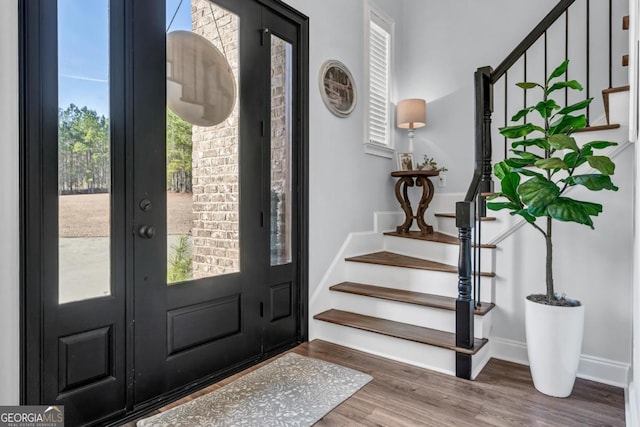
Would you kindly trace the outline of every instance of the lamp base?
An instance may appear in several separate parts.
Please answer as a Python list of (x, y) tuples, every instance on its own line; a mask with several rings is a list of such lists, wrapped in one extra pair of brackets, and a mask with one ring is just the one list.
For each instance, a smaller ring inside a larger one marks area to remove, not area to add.
[(408, 148), (408, 152), (413, 154), (414, 152), (414, 141), (413, 143), (415, 131), (413, 128), (409, 128), (408, 131), (409, 143)]

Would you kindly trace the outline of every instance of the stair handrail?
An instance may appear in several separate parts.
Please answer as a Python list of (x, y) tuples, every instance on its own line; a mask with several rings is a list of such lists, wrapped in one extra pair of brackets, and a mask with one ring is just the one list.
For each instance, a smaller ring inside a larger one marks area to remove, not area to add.
[[(456, 346), (466, 349), (474, 348), (474, 313), (477, 303), (480, 299), (481, 231), (481, 218), (486, 215), (486, 204), (484, 194), (493, 192), (492, 167), (491, 118), (493, 110), (493, 86), (547, 31), (569, 8), (576, 0), (560, 0), (557, 4), (495, 69), (488, 66), (478, 68), (474, 75), (475, 87), (475, 149), (474, 172), (470, 185), (463, 201), (456, 203), (456, 225), (459, 230), (460, 249), (458, 267), (458, 297), (456, 303)], [(456, 376), (469, 379), (472, 375), (471, 355), (460, 352), (456, 352)], [(472, 256), (473, 227), (476, 222), (475, 251)]]
[(495, 69), (491, 76), (491, 83), (494, 84), (510, 69), (539, 38), (543, 36), (546, 31), (559, 19), (576, 0), (560, 0), (558, 3), (514, 49)]

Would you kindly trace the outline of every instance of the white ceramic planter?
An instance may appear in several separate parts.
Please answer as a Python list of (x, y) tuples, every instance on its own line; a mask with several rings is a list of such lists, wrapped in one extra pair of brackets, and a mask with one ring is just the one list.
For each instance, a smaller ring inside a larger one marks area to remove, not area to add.
[(580, 357), (582, 344), (584, 320), (584, 305), (573, 307), (560, 307), (541, 304), (525, 299), (525, 320), (527, 349), (531, 373), (535, 388), (542, 393), (556, 397), (566, 397), (570, 395), (574, 385)]

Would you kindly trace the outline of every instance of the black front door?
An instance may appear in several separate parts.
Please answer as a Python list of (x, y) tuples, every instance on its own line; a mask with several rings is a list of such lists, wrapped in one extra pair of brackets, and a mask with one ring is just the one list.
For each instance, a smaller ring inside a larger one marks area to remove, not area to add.
[[(25, 364), (24, 403), (64, 404), (70, 426), (99, 422), (154, 405), (164, 398), (212, 380), (303, 340), (306, 334), (304, 191), (306, 54), (304, 48), (304, 19), (276, 2), (218, 0), (166, 1), (83, 0), (23, 1), (21, 7), (23, 18), (23, 193), (23, 247), (25, 298)], [(180, 62), (166, 50), (167, 41), (180, 31), (194, 33), (217, 51), (212, 60), (206, 58), (194, 69), (202, 74), (186, 83), (177, 77)], [(228, 64), (236, 95), (231, 104), (217, 101), (228, 93), (202, 98), (201, 94), (211, 92), (219, 63)], [(231, 107), (229, 116), (220, 120), (219, 108)], [(86, 31), (85, 42), (71, 30)]]

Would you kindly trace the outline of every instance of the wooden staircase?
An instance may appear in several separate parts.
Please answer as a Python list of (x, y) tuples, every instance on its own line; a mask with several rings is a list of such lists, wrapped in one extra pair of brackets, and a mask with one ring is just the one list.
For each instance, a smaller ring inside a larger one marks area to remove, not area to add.
[[(468, 355), (474, 359), (474, 371), (476, 375), (488, 360), (489, 350), (487, 344), (491, 326), (491, 311), (495, 306), (491, 299), (491, 283), (495, 275), (487, 261), (480, 274), (487, 283), (483, 301), (474, 312), (476, 321), (474, 346), (469, 350), (456, 345), (455, 318), (457, 287), (457, 261), (459, 241), (455, 236), (443, 233), (422, 234), (418, 231), (403, 233), (389, 231), (377, 233), (380, 250), (344, 257), (341, 262), (344, 267), (343, 280), (330, 286), (331, 304), (312, 318), (318, 322), (318, 338), (440, 371), (454, 374), (456, 354)], [(491, 259), (495, 245), (482, 245), (482, 250), (487, 252), (487, 258)], [(455, 218), (443, 213), (444, 220), (455, 223)], [(409, 254), (420, 254), (426, 257), (417, 257)]]

